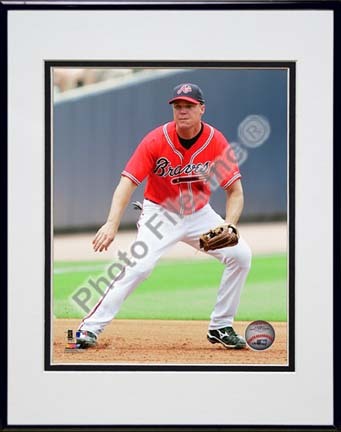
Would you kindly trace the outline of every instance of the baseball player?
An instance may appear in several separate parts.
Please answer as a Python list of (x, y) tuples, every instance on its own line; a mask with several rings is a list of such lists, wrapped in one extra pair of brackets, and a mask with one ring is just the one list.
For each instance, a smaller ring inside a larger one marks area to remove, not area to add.
[[(210, 125), (202, 121), (202, 117), (205, 112), (205, 103), (202, 90), (196, 84), (186, 83), (174, 87), (173, 96), (169, 101), (173, 109), (173, 121), (156, 128), (146, 135), (139, 144), (122, 172), (120, 181), (113, 195), (112, 203), (107, 221), (97, 232), (93, 241), (94, 250), (100, 252), (107, 249), (116, 236), (123, 213), (135, 189), (147, 178), (142, 211), (137, 224), (138, 230), (136, 240), (133, 245), (134, 258), (124, 257), (125, 266), (110, 284), (100, 300), (80, 324), (77, 333), (77, 343), (86, 348), (96, 344), (98, 336), (117, 314), (123, 302), (143, 280), (147, 278), (161, 256), (177, 242), (182, 241), (200, 250), (200, 238), (202, 234), (218, 226), (228, 227), (229, 232), (238, 232), (236, 227), (243, 208), (243, 192), (240, 172), (232, 150), (222, 133)], [(245, 348), (245, 339), (233, 330), (233, 322), (239, 302), (241, 292), (250, 268), (251, 258), (250, 248), (242, 237), (238, 236), (238, 242), (233, 246), (205, 250), (205, 252), (217, 258), (225, 267), (208, 327), (207, 339), (212, 343), (220, 343), (226, 348)], [(210, 194), (213, 186), (218, 184), (226, 191), (227, 199), (225, 220), (213, 210), (209, 203)]]

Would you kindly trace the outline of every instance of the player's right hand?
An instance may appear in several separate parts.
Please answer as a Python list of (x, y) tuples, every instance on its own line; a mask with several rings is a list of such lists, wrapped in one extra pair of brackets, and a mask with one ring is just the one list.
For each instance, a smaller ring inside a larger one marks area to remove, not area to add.
[(109, 246), (113, 241), (115, 237), (116, 233), (117, 230), (111, 224), (107, 222), (98, 230), (93, 240), (93, 248), (96, 253), (97, 251), (101, 252), (104, 250), (108, 251), (107, 250)]

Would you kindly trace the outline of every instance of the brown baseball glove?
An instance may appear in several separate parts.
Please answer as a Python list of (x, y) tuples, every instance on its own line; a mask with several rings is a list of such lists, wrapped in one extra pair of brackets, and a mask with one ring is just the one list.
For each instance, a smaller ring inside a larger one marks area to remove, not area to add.
[(234, 225), (230, 224), (223, 224), (201, 235), (199, 240), (200, 248), (205, 250), (203, 251), (213, 250), (221, 248), (234, 246), (238, 244), (239, 238), (239, 234), (237, 229)]

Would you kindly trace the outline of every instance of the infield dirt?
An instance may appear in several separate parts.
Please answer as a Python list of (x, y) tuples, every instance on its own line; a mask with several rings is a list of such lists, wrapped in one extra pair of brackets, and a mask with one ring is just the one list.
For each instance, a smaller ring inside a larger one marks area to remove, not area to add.
[[(114, 320), (107, 326), (96, 347), (85, 350), (66, 351), (66, 333), (68, 329), (76, 330), (80, 320), (54, 319), (52, 335), (52, 364), (170, 364), (249, 365), (286, 365), (288, 361), (287, 336), (287, 323), (272, 322), (276, 334), (274, 344), (266, 351), (254, 351), (250, 349), (237, 350), (227, 349), (218, 344), (213, 345), (206, 340), (208, 321), (124, 320)], [(118, 249), (129, 250), (129, 245), (134, 240), (136, 232), (120, 232), (110, 250), (101, 254), (93, 252), (91, 242), (94, 235), (82, 234), (54, 237), (54, 259), (70, 261), (95, 260), (112, 260)], [(244, 238), (249, 242), (254, 254), (261, 254), (284, 253), (287, 248), (287, 228), (285, 222), (262, 224), (242, 224), (242, 231)], [(178, 243), (163, 258), (207, 259), (206, 255), (182, 243)], [(239, 334), (244, 335), (248, 322), (236, 322), (234, 328)]]
[[(52, 364), (152, 364), (178, 364), (239, 365), (284, 365), (288, 363), (287, 352), (287, 323), (272, 322), (275, 332), (275, 341), (269, 349), (262, 351), (255, 351), (249, 348), (240, 350), (226, 349), (219, 344), (211, 344), (206, 338), (208, 322), (204, 321), (131, 320), (115, 320), (106, 327), (96, 346), (85, 350), (66, 350), (67, 338), (66, 333), (68, 329), (76, 329), (79, 324), (79, 320), (55, 319), (53, 325), (53, 339)], [(235, 322), (234, 327), (239, 334), (244, 335), (248, 322)]]

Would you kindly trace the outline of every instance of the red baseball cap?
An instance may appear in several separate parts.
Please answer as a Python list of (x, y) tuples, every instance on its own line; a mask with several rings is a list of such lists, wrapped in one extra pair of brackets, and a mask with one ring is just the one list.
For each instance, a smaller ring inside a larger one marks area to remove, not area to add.
[(173, 90), (173, 98), (169, 100), (168, 104), (171, 104), (178, 100), (184, 100), (197, 104), (204, 104), (205, 102), (204, 98), (203, 93), (199, 86), (195, 84), (189, 83), (184, 83), (176, 86)]

